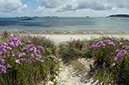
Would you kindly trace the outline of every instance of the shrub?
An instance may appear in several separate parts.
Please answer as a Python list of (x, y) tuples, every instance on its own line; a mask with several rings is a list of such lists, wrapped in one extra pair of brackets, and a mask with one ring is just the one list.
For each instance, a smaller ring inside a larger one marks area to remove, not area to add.
[(94, 67), (91, 69), (95, 69), (92, 71), (95, 71), (96, 75), (95, 74), (94, 79), (96, 79), (100, 81), (101, 82), (108, 82), (112, 83), (123, 84), (127, 85), (129, 84), (128, 79), (127, 79), (129, 75), (128, 71), (129, 67), (129, 57), (128, 59), (129, 53), (129, 46), (128, 48), (129, 43), (128, 40), (112, 38), (103, 38), (100, 40), (101, 39), (97, 40), (96, 40), (90, 45), (88, 49), (91, 53), (90, 55), (93, 57), (94, 61)]
[(73, 40), (63, 43), (59, 45), (59, 49), (58, 52), (59, 50), (59, 55), (62, 59), (63, 61), (68, 62), (71, 60), (77, 59), (81, 57), (84, 57), (85, 55), (85, 51), (86, 45), (85, 41), (82, 41), (78, 39), (79, 40)]
[(51, 49), (45, 48), (42, 46), (38, 45), (38, 43), (34, 43), (34, 44), (30, 41), (22, 42), (19, 38), (15, 37), (11, 38), (6, 42), (1, 43), (0, 46), (0, 84), (3, 85), (33, 85), (42, 81), (44, 82), (44, 84), (49, 80), (53, 80), (57, 74), (57, 72), (59, 68), (59, 63), (57, 59), (52, 53)]

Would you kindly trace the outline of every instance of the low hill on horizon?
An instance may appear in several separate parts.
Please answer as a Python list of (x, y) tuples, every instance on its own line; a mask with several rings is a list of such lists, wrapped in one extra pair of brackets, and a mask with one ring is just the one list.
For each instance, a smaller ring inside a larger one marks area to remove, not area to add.
[(129, 15), (125, 14), (117, 14), (115, 15), (111, 15), (107, 16), (108, 18), (112, 17), (110, 18), (115, 17), (113, 18), (117, 17), (115, 18), (119, 17), (117, 18), (121, 17), (120, 18), (122, 17), (125, 18), (129, 18)]

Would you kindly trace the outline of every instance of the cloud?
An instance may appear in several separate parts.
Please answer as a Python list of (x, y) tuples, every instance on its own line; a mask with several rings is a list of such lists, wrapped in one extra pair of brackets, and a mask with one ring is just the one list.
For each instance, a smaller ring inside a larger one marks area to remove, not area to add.
[(0, 0), (0, 11), (5, 12), (11, 12), (24, 9), (25, 8), (27, 8), (27, 4), (23, 4), (22, 5), (21, 0)]
[(123, 1), (119, 0), (42, 0), (42, 2), (40, 6), (38, 7), (36, 11), (39, 12), (49, 11), (54, 12), (62, 12), (71, 11), (84, 10), (88, 10), (86, 9), (91, 10), (95, 10), (99, 11), (106, 10), (110, 10), (117, 9), (115, 10), (120, 9), (129, 9), (129, 4), (128, 6), (129, 0), (121, 0)]

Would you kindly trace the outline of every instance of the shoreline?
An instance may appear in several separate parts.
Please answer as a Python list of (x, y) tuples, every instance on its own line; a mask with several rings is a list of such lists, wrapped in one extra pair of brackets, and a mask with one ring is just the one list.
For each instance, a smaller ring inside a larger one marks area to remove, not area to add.
[[(78, 35), (83, 34), (87, 35), (92, 34), (105, 35), (126, 35), (124, 34), (129, 35), (129, 31), (23, 31), (25, 30), (21, 31), (10, 31), (6, 30), (6, 31), (16, 33), (25, 34), (23, 33), (30, 34), (47, 34), (60, 35), (69, 35), (67, 34), (74, 35)], [(2, 31), (0, 31), (0, 32), (4, 32)]]
[[(57, 44), (60, 44), (58, 43), (69, 41), (75, 39), (86, 40), (95, 39), (93, 38), (108, 37), (113, 37), (120, 38), (129, 39), (129, 31), (10, 31), (8, 32), (12, 33), (16, 34), (14, 33), (23, 34), (28, 34), (34, 36), (43, 36), (53, 41)], [(1, 30), (0, 32), (2, 32)]]

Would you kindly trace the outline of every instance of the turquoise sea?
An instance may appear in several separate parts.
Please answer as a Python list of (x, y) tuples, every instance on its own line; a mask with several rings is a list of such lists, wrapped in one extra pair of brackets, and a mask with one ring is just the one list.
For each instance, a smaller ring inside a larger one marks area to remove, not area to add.
[(31, 17), (31, 20), (25, 20), (28, 19), (27, 17), (25, 18), (0, 18), (0, 30), (8, 30), (15, 31), (19, 30), (30, 31), (129, 31), (129, 18), (107, 18), (91, 17)]

